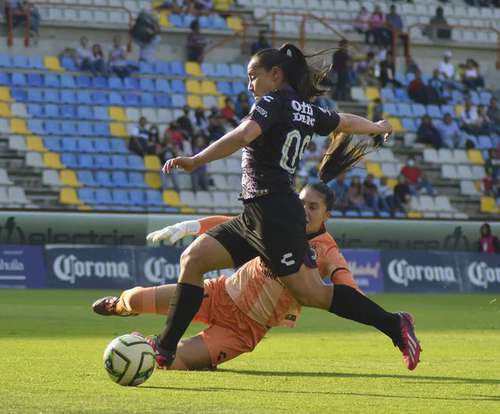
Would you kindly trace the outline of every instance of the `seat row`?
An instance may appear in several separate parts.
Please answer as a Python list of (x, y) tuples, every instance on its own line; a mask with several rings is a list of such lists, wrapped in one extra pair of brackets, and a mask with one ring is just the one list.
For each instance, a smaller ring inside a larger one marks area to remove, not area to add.
[(23, 207), (36, 208), (37, 206), (32, 203), (26, 196), (25, 191), (22, 187), (14, 186), (0, 186), (0, 205), (4, 207), (13, 208)]
[(485, 176), (485, 170), (483, 166), (476, 165), (472, 166), (468, 165), (458, 165), (446, 164), (441, 166), (441, 176), (446, 179), (457, 180), (455, 179), (468, 180), (472, 179), (475, 180), (482, 180)]
[(481, 151), (474, 149), (465, 150), (457, 149), (448, 149), (442, 148), (438, 150), (431, 148), (425, 148), (423, 152), (423, 158), (425, 162), (438, 164), (484, 164), (485, 160)]

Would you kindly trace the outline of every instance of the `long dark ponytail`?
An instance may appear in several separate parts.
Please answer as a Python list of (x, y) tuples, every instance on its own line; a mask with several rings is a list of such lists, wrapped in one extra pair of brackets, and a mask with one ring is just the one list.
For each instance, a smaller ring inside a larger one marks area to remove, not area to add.
[(269, 48), (258, 51), (254, 56), (259, 62), (259, 66), (261, 66), (267, 71), (276, 66), (282, 70), (286, 81), (298, 94), (303, 100), (308, 101), (313, 97), (322, 95), (324, 92), (319, 86), (329, 69), (322, 70), (318, 70), (308, 65), (307, 60), (308, 56), (304, 55), (300, 49), (291, 43), (285, 43), (279, 49)]

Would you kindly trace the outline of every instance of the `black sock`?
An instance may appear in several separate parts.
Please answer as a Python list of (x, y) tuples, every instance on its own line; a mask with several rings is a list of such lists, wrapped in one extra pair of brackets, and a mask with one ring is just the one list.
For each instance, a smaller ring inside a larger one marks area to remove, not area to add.
[(388, 312), (352, 287), (338, 284), (334, 286), (334, 295), (329, 311), (341, 317), (375, 327), (392, 339), (395, 345), (400, 346), (402, 342), (400, 330), (400, 318), (398, 314)]
[(204, 291), (203, 287), (195, 286), (190, 284), (178, 283), (175, 293), (171, 300), (167, 320), (167, 324), (165, 328), (158, 338), (159, 345), (163, 349), (170, 352), (175, 353), (178, 343), (188, 327), (201, 305), (203, 299)]

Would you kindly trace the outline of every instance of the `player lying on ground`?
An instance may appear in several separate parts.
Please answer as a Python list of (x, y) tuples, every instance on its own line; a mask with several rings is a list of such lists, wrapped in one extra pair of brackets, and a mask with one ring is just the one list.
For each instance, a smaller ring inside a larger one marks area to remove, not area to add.
[[(176, 357), (169, 369), (199, 369), (214, 367), (243, 353), (252, 351), (271, 327), (280, 326), (293, 327), (300, 312), (300, 306), (278, 278), (274, 277), (261, 259), (258, 257), (246, 263), (229, 278), (222, 277), (204, 281), (204, 300), (194, 319), (210, 326), (194, 337), (181, 340)], [(324, 223), (329, 217), (329, 212), (333, 206), (333, 193), (326, 185), (319, 183), (307, 186), (299, 193), (305, 209), (307, 224), (306, 229), (310, 245), (315, 251), (319, 274), (323, 277), (329, 277), (337, 289), (349, 288), (359, 289), (334, 239), (326, 231)], [(385, 311), (366, 297), (359, 295), (362, 299), (357, 301), (360, 312), (365, 314), (360, 322), (376, 327), (390, 337), (403, 353), (404, 362), (409, 369), (414, 369), (419, 362), (420, 346), (414, 332), (412, 317), (406, 313), (393, 314)], [(107, 297), (97, 300), (93, 306), (94, 311), (103, 315), (129, 316), (146, 313), (167, 314), (170, 301), (174, 294), (177, 285), (171, 284), (149, 288), (136, 287), (125, 291), (119, 297)], [(200, 235), (214, 226), (231, 218), (222, 216), (215, 216), (193, 221), (184, 221), (149, 234), (148, 240), (156, 242), (163, 240), (173, 243), (188, 235)], [(346, 316), (339, 312), (339, 316)]]

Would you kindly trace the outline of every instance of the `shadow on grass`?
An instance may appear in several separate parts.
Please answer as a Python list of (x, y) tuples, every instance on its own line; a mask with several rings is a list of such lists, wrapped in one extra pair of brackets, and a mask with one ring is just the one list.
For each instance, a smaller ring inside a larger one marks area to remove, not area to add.
[(397, 395), (354, 392), (314, 391), (270, 389), (241, 388), (231, 387), (218, 387), (213, 386), (188, 388), (184, 387), (160, 386), (156, 386), (140, 385), (139, 389), (146, 389), (167, 391), (200, 392), (221, 392), (225, 393), (230, 392), (245, 392), (260, 393), (283, 394), (306, 395), (326, 395), (330, 396), (335, 395), (357, 397), (382, 398), (401, 399), (437, 400), (466, 401), (489, 401), (500, 402), (500, 396), (480, 395), (465, 395), (461, 397), (441, 397)]
[(320, 372), (267, 371), (253, 370), (244, 370), (226, 369), (224, 368), (217, 371), (237, 374), (254, 376), (289, 377), (344, 378), (368, 378), (375, 379), (380, 378), (397, 379), (417, 381), (420, 383), (429, 383), (440, 382), (462, 384), (481, 384), (500, 385), (500, 379), (489, 379), (437, 376), (420, 376), (417, 374), (412, 375), (390, 374), (354, 373)]

